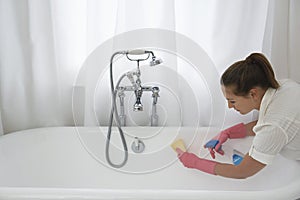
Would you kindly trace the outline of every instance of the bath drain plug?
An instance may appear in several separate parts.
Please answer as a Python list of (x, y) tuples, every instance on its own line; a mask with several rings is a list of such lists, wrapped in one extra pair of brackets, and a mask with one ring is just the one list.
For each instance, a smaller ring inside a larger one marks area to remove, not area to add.
[(138, 153), (142, 153), (144, 151), (145, 147), (145, 145), (139, 138), (135, 137), (135, 139), (132, 144), (131, 147), (133, 152)]

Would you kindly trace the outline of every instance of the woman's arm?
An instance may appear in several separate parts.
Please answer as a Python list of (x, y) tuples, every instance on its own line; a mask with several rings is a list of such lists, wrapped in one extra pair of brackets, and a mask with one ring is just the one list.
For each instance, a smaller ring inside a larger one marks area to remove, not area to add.
[[(232, 178), (243, 179), (251, 176), (255, 174), (265, 167), (266, 165), (254, 159), (247, 154), (246, 154), (243, 159), (243, 160), (239, 165), (235, 165), (223, 163), (217, 163), (215, 167), (215, 174), (218, 175), (225, 177)], [(255, 134), (253, 131), (253, 127), (257, 124), (257, 120), (244, 125), (245, 126), (247, 131), (246, 135), (249, 136), (255, 136)]]
[[(218, 175), (225, 177), (232, 178), (243, 179), (251, 176), (255, 174), (265, 167), (266, 165), (254, 159), (247, 154), (246, 154), (243, 159), (243, 160), (239, 165), (235, 165), (223, 163), (217, 163), (215, 167), (215, 174)], [(257, 124), (257, 120), (244, 125), (245, 126), (247, 131), (246, 135), (249, 136), (255, 136), (255, 134), (253, 131), (253, 127)]]
[(248, 154), (244, 156), (243, 160), (240, 164), (236, 166), (236, 165), (221, 163), (210, 160), (204, 159), (198, 157), (194, 154), (193, 153), (183, 152), (181, 149), (177, 148), (176, 150), (178, 154), (178, 156), (183, 165), (188, 168), (192, 168), (200, 170), (204, 172), (212, 174), (230, 178), (240, 179), (244, 179), (251, 176), (255, 174), (265, 167), (266, 165), (257, 161), (248, 155)]
[[(192, 153), (184, 152), (178, 148), (176, 150), (178, 154), (179, 158), (183, 165), (189, 168), (194, 168), (208, 173), (217, 175), (230, 178), (243, 179), (251, 176), (255, 174), (265, 167), (266, 165), (256, 160), (249, 156), (249, 154), (245, 155), (242, 162), (238, 165), (226, 164), (204, 159), (198, 157)], [(244, 132), (244, 136), (255, 136), (255, 133), (253, 132), (253, 128), (257, 123), (257, 121), (254, 121), (243, 125)]]
[(244, 179), (251, 176), (255, 174), (265, 167), (266, 165), (254, 159), (247, 154), (247, 155), (244, 156), (243, 160), (239, 165), (235, 165), (222, 163), (217, 163), (215, 166), (215, 174), (221, 176), (230, 178), (243, 179)]
[(253, 127), (257, 124), (257, 120), (252, 122), (251, 122), (247, 124), (245, 124), (246, 129), (247, 131), (246, 135), (249, 136), (255, 136), (255, 133), (253, 131)]

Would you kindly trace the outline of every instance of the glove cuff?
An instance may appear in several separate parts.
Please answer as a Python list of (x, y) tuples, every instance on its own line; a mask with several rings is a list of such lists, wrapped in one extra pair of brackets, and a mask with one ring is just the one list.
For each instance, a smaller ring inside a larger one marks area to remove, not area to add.
[(247, 131), (246, 126), (242, 123), (240, 123), (225, 130), (228, 136), (228, 138), (233, 139), (239, 138), (243, 138), (247, 136)]
[(215, 172), (215, 167), (217, 163), (217, 162), (209, 160), (204, 159), (200, 159), (197, 163), (195, 167), (197, 169), (210, 174), (215, 175), (216, 175)]

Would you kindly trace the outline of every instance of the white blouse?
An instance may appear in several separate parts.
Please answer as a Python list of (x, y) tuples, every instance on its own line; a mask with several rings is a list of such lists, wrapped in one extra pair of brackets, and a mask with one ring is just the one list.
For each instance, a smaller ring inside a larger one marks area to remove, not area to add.
[(260, 107), (258, 121), (253, 130), (256, 134), (249, 152), (249, 155), (256, 160), (265, 164), (271, 164), (275, 156), (279, 153), (289, 159), (300, 160), (300, 85), (292, 80), (284, 80), (280, 82), (280, 87), (277, 89), (269, 88), (264, 95)]

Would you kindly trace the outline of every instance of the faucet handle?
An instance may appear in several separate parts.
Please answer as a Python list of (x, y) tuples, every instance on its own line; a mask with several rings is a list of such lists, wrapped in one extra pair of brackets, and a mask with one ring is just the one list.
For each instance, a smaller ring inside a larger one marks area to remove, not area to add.
[(159, 88), (160, 87), (152, 87), (152, 97), (159, 97), (159, 90), (160, 92)]

